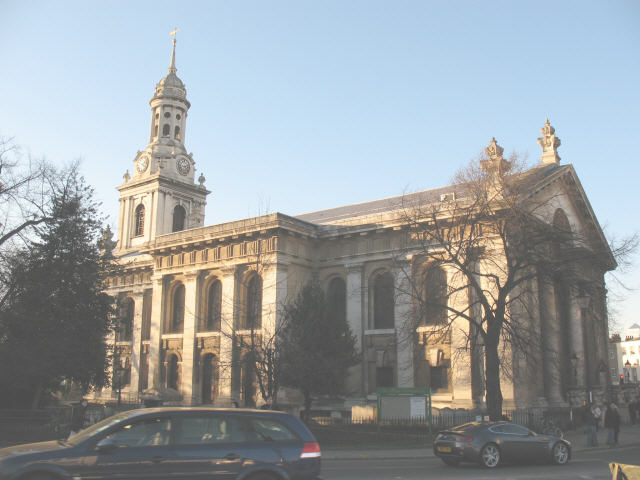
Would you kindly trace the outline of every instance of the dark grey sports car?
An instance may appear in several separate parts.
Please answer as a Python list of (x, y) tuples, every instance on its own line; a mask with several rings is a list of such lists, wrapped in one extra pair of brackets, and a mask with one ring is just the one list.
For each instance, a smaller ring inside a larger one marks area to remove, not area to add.
[(479, 462), (486, 467), (493, 468), (504, 462), (517, 463), (530, 463), (536, 461), (549, 461), (562, 466), (567, 463), (571, 456), (571, 443), (565, 439), (548, 435), (538, 434), (520, 425), (508, 422), (474, 422), (461, 425), (446, 431), (439, 432), (433, 444), (434, 453), (442, 459), (446, 464), (455, 466), (464, 461), (469, 462)]

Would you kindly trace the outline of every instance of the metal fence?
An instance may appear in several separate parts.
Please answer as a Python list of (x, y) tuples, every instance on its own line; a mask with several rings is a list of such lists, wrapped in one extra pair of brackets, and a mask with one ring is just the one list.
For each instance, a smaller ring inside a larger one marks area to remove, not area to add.
[[(10, 444), (51, 440), (67, 438), (71, 430), (71, 422), (73, 417), (74, 409), (79, 408), (76, 404), (34, 410), (0, 409), (0, 443), (5, 445)], [(89, 404), (84, 415), (84, 428), (120, 411), (142, 407), (138, 404), (124, 404), (118, 405)]]

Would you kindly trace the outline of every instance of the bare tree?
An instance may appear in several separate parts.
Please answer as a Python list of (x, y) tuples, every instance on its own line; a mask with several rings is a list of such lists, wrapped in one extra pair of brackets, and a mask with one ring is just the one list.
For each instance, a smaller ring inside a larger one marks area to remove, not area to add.
[(408, 196), (399, 222), (405, 226), (406, 242), (403, 254), (412, 260), (404, 269), (406, 291), (400, 293), (410, 297), (413, 306), (407, 333), (415, 337), (417, 343), (449, 343), (453, 329), (462, 320), (467, 322), (466, 341), (461, 348), (472, 352), (484, 382), (487, 410), (493, 419), (501, 418), (502, 411), (501, 371), (512, 372), (513, 351), (525, 354), (541, 347), (533, 316), (539, 310), (537, 290), (561, 275), (568, 283), (587, 286), (587, 278), (581, 278), (579, 266), (587, 264), (598, 265), (603, 272), (616, 267), (611, 250), (592, 233), (572, 232), (568, 222), (556, 219), (548, 221), (562, 196), (571, 194), (561, 190), (538, 188), (553, 167), (543, 166), (527, 170), (514, 154), (508, 161), (502, 157), (502, 149), (493, 140), (480, 161), (471, 164), (456, 175), (453, 188), (438, 198), (419, 198)]
[(29, 158), (25, 159), (10, 139), (0, 138), (0, 248), (13, 238), (24, 234), (29, 228), (40, 224), (46, 220), (46, 206), (50, 198), (51, 190), (50, 178), (51, 170), (44, 161), (39, 161)]

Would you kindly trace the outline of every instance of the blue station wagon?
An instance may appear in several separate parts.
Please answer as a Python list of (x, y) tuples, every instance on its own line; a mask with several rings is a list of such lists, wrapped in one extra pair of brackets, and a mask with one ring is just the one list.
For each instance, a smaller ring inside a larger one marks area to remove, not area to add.
[(284, 412), (244, 409), (225, 409), (186, 407), (170, 407), (133, 410), (117, 414), (94, 425), (65, 440), (27, 444), (0, 449), (0, 480), (25, 480), (172, 479), (300, 480), (313, 479), (319, 475), (321, 455), (319, 446), (313, 435), (299, 419)]

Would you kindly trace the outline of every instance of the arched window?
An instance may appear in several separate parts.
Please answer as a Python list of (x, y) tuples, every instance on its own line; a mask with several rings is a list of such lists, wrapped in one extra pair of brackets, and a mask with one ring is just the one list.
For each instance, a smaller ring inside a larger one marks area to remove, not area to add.
[(135, 236), (142, 236), (144, 233), (145, 207), (141, 204), (136, 207), (135, 212)]
[(391, 329), (395, 327), (394, 310), (395, 303), (394, 300), (394, 280), (392, 276), (388, 271), (375, 276), (373, 287), (373, 329)]
[(329, 323), (337, 325), (344, 324), (346, 321), (346, 286), (345, 282), (342, 278), (336, 277), (331, 280), (328, 287), (327, 296), (327, 314)]
[(261, 278), (257, 275), (252, 275), (247, 284), (246, 291), (246, 308), (243, 328), (245, 329), (252, 330), (261, 329), (262, 297), (262, 285)]
[(181, 205), (177, 205), (174, 209), (173, 214), (173, 225), (172, 232), (175, 232), (184, 230), (185, 224), (186, 211)]
[(134, 318), (135, 304), (132, 298), (126, 298), (121, 306), (121, 313), (116, 334), (116, 341), (131, 341), (133, 324)]
[(178, 357), (174, 354), (170, 354), (167, 364), (167, 387), (178, 391), (179, 377), (179, 370)]
[(180, 128), (179, 126), (175, 126), (174, 133), (174, 138), (179, 140), (180, 138)]
[(566, 215), (562, 209), (558, 208), (554, 213), (553, 224), (555, 228), (561, 231), (569, 234), (571, 233), (571, 229), (569, 221)]
[(208, 287), (207, 296), (207, 310), (205, 316), (205, 321), (202, 327), (202, 331), (219, 331), (221, 327), (221, 298), (222, 288), (220, 280), (216, 280)]
[(428, 325), (441, 325), (446, 323), (447, 319), (447, 280), (445, 271), (441, 268), (436, 266), (432, 266), (427, 269), (424, 277), (423, 294), (423, 324)]
[(168, 124), (164, 124), (163, 127), (163, 136), (169, 136), (170, 134), (170, 125)]
[(173, 293), (170, 325), (169, 326), (168, 333), (180, 333), (183, 331), (184, 319), (185, 295), (185, 289), (184, 285), (180, 284), (175, 289)]

